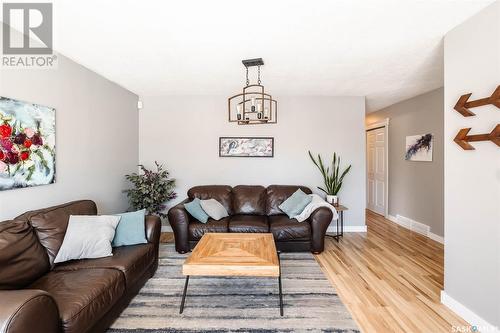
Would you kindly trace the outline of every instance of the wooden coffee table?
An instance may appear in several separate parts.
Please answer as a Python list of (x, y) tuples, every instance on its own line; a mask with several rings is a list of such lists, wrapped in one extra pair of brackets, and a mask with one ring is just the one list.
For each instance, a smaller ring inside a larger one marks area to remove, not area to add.
[(281, 274), (279, 254), (277, 251), (272, 233), (206, 233), (201, 239), (183, 265), (182, 272), (186, 277), (185, 284), (179, 313), (183, 313), (188, 285), (190, 276), (208, 276), (271, 277), (278, 278), (280, 315), (283, 316), (283, 306)]

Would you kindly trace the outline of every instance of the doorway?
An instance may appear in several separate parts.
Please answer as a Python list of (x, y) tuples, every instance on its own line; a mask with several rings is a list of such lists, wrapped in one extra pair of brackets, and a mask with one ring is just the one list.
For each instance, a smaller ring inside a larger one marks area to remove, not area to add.
[(367, 182), (366, 186), (367, 190), (367, 209), (387, 217), (388, 211), (388, 120), (387, 122), (374, 124), (367, 127), (366, 132), (366, 145), (367, 177)]

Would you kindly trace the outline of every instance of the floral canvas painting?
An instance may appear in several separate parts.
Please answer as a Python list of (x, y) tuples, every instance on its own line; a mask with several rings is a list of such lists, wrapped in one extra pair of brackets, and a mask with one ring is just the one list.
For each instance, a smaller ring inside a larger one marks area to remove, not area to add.
[(0, 191), (5, 190), (50, 184), (55, 182), (55, 109), (48, 107), (8, 98), (0, 97)]
[(420, 135), (406, 136), (406, 149), (405, 160), (414, 161), (432, 161), (432, 154), (433, 134), (424, 134)]
[(219, 157), (273, 157), (274, 153), (274, 138), (254, 137), (221, 137), (219, 140)]

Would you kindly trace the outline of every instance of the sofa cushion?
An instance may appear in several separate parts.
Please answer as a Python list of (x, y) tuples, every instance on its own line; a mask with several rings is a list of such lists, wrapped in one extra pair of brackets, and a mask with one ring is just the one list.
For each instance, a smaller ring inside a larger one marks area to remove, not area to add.
[(16, 217), (15, 220), (29, 222), (33, 216), (40, 214), (45, 213), (62, 208), (68, 207), (72, 207), (76, 209), (75, 207), (85, 207), (84, 209), (89, 211), (94, 211), (94, 214), (89, 213), (81, 214), (83, 215), (87, 214), (88, 215), (93, 215), (97, 214), (97, 208), (95, 203), (91, 200), (76, 200), (78, 201), (73, 201), (59, 205), (30, 211), (24, 213)]
[(197, 186), (192, 188), (188, 190), (188, 196), (190, 199), (199, 198), (200, 200), (215, 199), (224, 206), (224, 207), (230, 216), (233, 212), (232, 205), (232, 189), (230, 186), (222, 185), (208, 185), (206, 186)]
[(205, 233), (214, 232), (228, 232), (228, 226), (230, 217), (225, 217), (218, 221), (210, 218), (206, 224), (195, 220), (191, 220), (188, 227), (189, 236), (189, 240), (199, 240)]
[(34, 211), (28, 212), (16, 218), (16, 220), (28, 220), (34, 228), (40, 242), (45, 248), (47, 252), (50, 264), (52, 265), (58, 251), (62, 244), (69, 220), (70, 215), (97, 215), (97, 209), (95, 203), (89, 200), (82, 200)]
[(300, 189), (306, 194), (310, 194), (312, 193), (310, 189), (306, 187), (302, 186), (288, 185), (272, 185), (267, 187), (266, 192), (267, 192), (266, 201), (266, 215), (279, 215), (283, 213), (279, 206), (280, 205), (295, 192)]
[(206, 223), (209, 219), (209, 215), (205, 212), (201, 206), (201, 200), (197, 198), (196, 198), (191, 201), (187, 203), (184, 204), (184, 207), (189, 214), (194, 218), (200, 222), (202, 223)]
[(87, 332), (120, 298), (124, 294), (125, 288), (125, 283), (123, 275), (120, 271), (113, 269), (82, 269), (71, 271), (52, 271), (33, 283), (29, 288), (43, 290), (49, 293), (54, 299), (58, 307), (62, 328), (65, 333)]
[(112, 256), (112, 248), (111, 243), (115, 234), (115, 230), (120, 220), (121, 216), (105, 215), (71, 215), (66, 231), (63, 242), (54, 260), (54, 264), (72, 260), (87, 259), (92, 259)]
[(229, 232), (238, 232), (243, 233), (247, 232), (252, 233), (265, 233), (269, 232), (269, 225), (267, 220), (267, 216), (253, 215), (235, 215), (231, 217), (229, 224)]
[(293, 218), (301, 213), (312, 200), (312, 198), (299, 189), (288, 198), (281, 204), (279, 206), (280, 209), (291, 218)]
[(8, 221), (0, 223), (0, 290), (5, 289), (17, 289), (22, 288), (31, 283), (50, 270), (47, 254), (43, 246), (39, 242), (32, 227), (28, 223), (20, 221)]
[(124, 275), (127, 287), (133, 286), (153, 264), (155, 256), (153, 244), (141, 244), (137, 245), (120, 247), (113, 248), (113, 256), (104, 258), (94, 259), (87, 259), (71, 261), (66, 263), (58, 264), (54, 267), (54, 271), (71, 271), (88, 268), (106, 268), (120, 270)]
[(266, 207), (266, 188), (262, 186), (240, 185), (234, 187), (232, 191), (233, 195), (233, 204), (234, 214), (246, 214), (265, 215)]
[(229, 215), (227, 211), (223, 205), (221, 203), (214, 199), (209, 199), (205, 200), (200, 200), (200, 205), (207, 215), (211, 218), (215, 220), (221, 220), (221, 219), (226, 217)]
[(269, 221), (270, 232), (273, 233), (275, 240), (279, 241), (294, 240), (309, 240), (311, 237), (311, 231), (310, 224), (306, 221), (302, 222), (298, 222), (297, 220), (288, 218), (288, 216), (284, 215), (274, 215), (268, 217)]
[(113, 247), (134, 245), (139, 244), (144, 244), (148, 242), (146, 238), (145, 228), (145, 224), (146, 209), (118, 214), (114, 214), (120, 217), (120, 221), (115, 231), (115, 234), (112, 243)]

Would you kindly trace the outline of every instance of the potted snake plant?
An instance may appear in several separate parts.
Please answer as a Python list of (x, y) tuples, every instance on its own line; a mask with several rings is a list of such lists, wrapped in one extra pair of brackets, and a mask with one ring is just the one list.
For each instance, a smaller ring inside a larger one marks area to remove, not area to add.
[(309, 150), (309, 155), (311, 159), (316, 166), (320, 171), (323, 177), (324, 183), (324, 187), (318, 187), (318, 189), (322, 191), (326, 194), (326, 198), (327, 202), (334, 205), (338, 205), (338, 193), (341, 189), (343, 180), (345, 176), (351, 169), (351, 164), (341, 172), (340, 168), (341, 166), (341, 160), (339, 155), (334, 152), (332, 161), (331, 166), (325, 166), (321, 157), (319, 153), (316, 160)]

